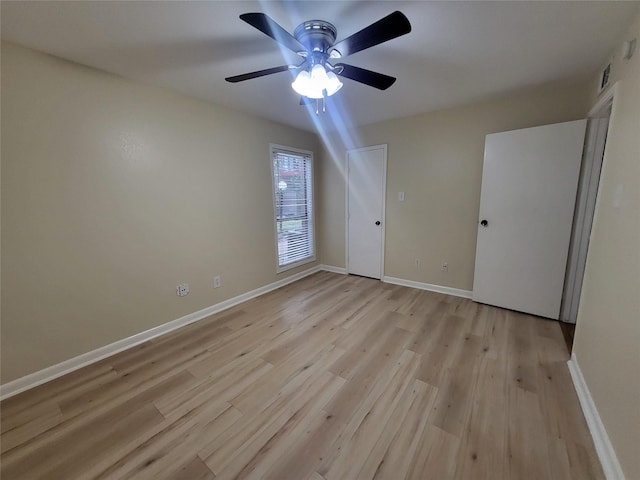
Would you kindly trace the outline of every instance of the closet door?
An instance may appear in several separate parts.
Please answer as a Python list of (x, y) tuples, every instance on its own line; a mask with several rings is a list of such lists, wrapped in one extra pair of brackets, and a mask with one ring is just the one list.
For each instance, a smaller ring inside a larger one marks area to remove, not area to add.
[(585, 133), (586, 120), (563, 123), (486, 135), (473, 293), (475, 301), (555, 319), (559, 316)]

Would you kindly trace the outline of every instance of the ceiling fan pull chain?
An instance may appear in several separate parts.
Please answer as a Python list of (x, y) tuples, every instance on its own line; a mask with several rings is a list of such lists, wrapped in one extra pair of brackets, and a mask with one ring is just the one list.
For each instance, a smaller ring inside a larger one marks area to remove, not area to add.
[(316, 115), (319, 115), (319, 99), (316, 99)]
[(322, 101), (323, 105), (323, 109), (322, 110), (324, 114), (326, 111), (326, 101), (324, 96), (323, 96)]

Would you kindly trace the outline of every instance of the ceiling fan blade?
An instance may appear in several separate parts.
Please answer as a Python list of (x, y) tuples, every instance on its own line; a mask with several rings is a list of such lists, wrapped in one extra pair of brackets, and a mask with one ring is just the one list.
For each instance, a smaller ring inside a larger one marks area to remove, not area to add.
[(267, 15), (262, 13), (246, 13), (241, 15), (240, 14), (240, 19), (267, 35), (282, 45), (296, 53), (305, 51), (305, 47), (288, 32)]
[(282, 72), (297, 68), (292, 66), (286, 65), (271, 68), (238, 75), (225, 78), (226, 81), (233, 83), (235, 83), (251, 79), (273, 74)]
[[(396, 80), (396, 78), (369, 70), (340, 63), (335, 65), (337, 75), (362, 83), (381, 90), (387, 90)], [(338, 71), (342, 68), (339, 74)]]
[(385, 42), (411, 32), (411, 24), (405, 15), (398, 11), (396, 11), (374, 23), (345, 39), (333, 45), (332, 50), (337, 50), (343, 58), (344, 57)]

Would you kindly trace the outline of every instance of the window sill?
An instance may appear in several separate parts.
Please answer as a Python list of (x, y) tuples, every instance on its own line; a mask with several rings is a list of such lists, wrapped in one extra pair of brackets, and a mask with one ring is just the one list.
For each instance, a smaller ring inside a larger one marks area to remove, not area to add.
[(276, 272), (278, 274), (307, 264), (312, 263), (316, 261), (316, 257), (314, 254), (314, 256), (306, 258), (306, 259), (293, 263), (282, 266), (277, 267)]

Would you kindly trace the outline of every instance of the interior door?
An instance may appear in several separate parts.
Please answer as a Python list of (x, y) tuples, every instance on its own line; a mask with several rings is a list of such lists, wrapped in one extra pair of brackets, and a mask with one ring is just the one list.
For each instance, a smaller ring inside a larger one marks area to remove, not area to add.
[(473, 292), (473, 300), (549, 318), (558, 319), (562, 294), (585, 132), (586, 120), (576, 121), (487, 135), (485, 148)]
[(382, 145), (347, 151), (347, 257), (346, 261), (348, 273), (360, 275), (378, 279), (382, 278), (384, 242), (384, 215), (386, 180), (386, 145)]

